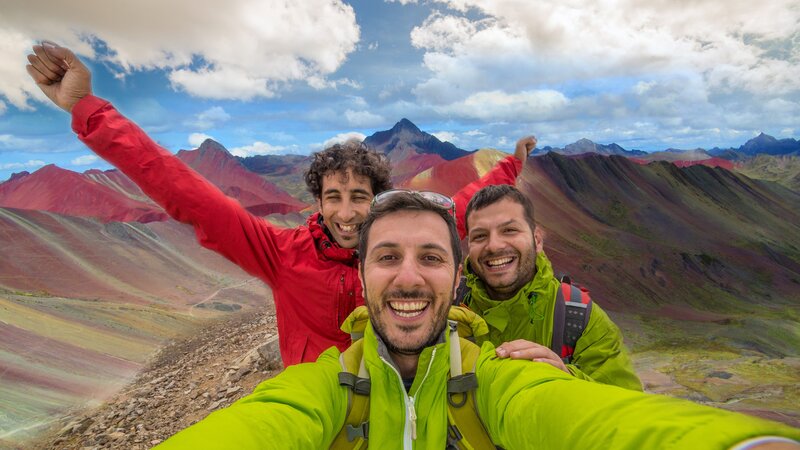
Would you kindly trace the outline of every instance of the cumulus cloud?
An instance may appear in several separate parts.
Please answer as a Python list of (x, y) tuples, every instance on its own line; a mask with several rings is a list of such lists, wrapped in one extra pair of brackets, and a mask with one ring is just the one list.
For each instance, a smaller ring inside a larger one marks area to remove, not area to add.
[[(223, 9), (200, 7), (192, 0), (119, 2), (47, 2), (37, 1), (4, 3), (0, 23), (0, 57), (5, 61), (21, 61), (33, 42), (43, 36), (71, 47), (83, 56), (95, 58), (94, 45), (101, 43), (107, 49), (99, 57), (123, 76), (137, 70), (164, 69), (175, 88), (199, 97), (218, 99), (248, 99), (274, 96), (284, 83), (307, 79), (323, 79), (337, 70), (355, 48), (361, 34), (352, 7), (340, 0), (311, 0), (300, 2), (285, 2), (281, 0), (230, 0)], [(41, 98), (28, 78), (23, 64), (6, 64), (0, 70), (0, 93), (16, 106), (25, 108), (30, 97)]]
[(194, 119), (189, 121), (187, 124), (200, 129), (209, 129), (215, 127), (217, 124), (228, 121), (231, 117), (221, 106), (214, 106), (196, 115)]
[(355, 127), (371, 127), (380, 125), (386, 123), (386, 119), (379, 115), (366, 111), (356, 111), (348, 109), (344, 113), (344, 117), (349, 125)]
[(95, 162), (99, 159), (96, 155), (85, 155), (78, 157), (71, 160), (71, 164), (74, 166), (84, 166), (89, 165)]
[[(691, 80), (693, 92), (701, 93), (700, 103), (710, 102), (721, 111), (730, 110), (729, 98), (738, 94), (762, 100), (790, 95), (796, 103), (800, 86), (800, 46), (797, 42), (800, 13), (796, 0), (777, 0), (754, 9), (748, 0), (701, 0), (693, 3), (641, 0), (624, 0), (616, 2), (566, 2), (551, 0), (528, 2), (505, 0), (433, 0), (447, 7), (445, 12), (434, 12), (410, 33), (411, 43), (425, 52), (423, 61), (431, 76), (413, 88), (417, 98), (459, 117), (505, 120), (509, 115), (501, 113), (509, 98), (502, 95), (489, 95), (486, 91), (500, 86), (509, 95), (544, 90), (561, 91), (563, 97), (577, 105), (576, 96), (593, 97), (593, 103), (604, 103), (609, 85), (629, 83), (630, 89), (623, 94), (632, 98), (663, 92), (662, 80), (675, 78)], [(677, 95), (674, 102), (663, 95), (648, 109), (673, 116), (683, 111), (681, 101), (689, 95)], [(487, 112), (477, 114), (472, 108), (458, 114), (458, 108), (477, 99), (486, 101)], [(612, 115), (639, 112), (621, 106), (611, 111)], [(580, 95), (562, 86), (582, 83)], [(563, 98), (549, 104), (556, 106), (563, 104)], [(499, 116), (488, 113), (495, 110)]]
[(347, 141), (352, 140), (362, 141), (367, 137), (363, 133), (355, 132), (347, 132), (338, 134), (327, 140), (322, 143), (312, 144), (310, 147), (312, 151), (316, 151), (324, 149), (336, 144), (343, 143)]
[(72, 149), (59, 149), (58, 147), (54, 148), (46, 143), (43, 139), (35, 138), (23, 138), (9, 134), (0, 134), (0, 152), (7, 151), (22, 151), (34, 153), (39, 153), (59, 151), (69, 151)]
[(215, 139), (211, 136), (206, 134), (200, 133), (191, 133), (188, 138), (188, 142), (191, 146), (196, 148), (200, 146), (206, 139)]
[(25, 162), (4, 163), (0, 165), (0, 169), (5, 170), (21, 170), (38, 168), (44, 166), (46, 163), (40, 160), (29, 160)]
[(527, 91), (516, 93), (507, 93), (503, 91), (495, 91), (479, 92), (468, 97), (462, 101), (443, 106), (437, 108), (444, 114), (460, 114), (461, 116), (488, 121), (495, 120), (527, 121), (548, 120), (553, 118), (569, 106), (569, 100), (560, 92), (549, 90), (541, 91)]
[(275, 146), (261, 141), (257, 141), (250, 145), (230, 149), (230, 153), (235, 156), (244, 157), (259, 155), (280, 154), (284, 153), (288, 148), (284, 146)]

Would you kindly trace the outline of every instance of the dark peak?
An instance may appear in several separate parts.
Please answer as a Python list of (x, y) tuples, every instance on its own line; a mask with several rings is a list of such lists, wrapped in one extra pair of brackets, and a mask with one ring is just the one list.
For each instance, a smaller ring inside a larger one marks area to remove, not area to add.
[(394, 125), (391, 131), (396, 133), (403, 130), (407, 130), (412, 132), (416, 134), (422, 134), (421, 130), (413, 123), (409, 119), (403, 118)]
[(220, 152), (229, 153), (227, 149), (221, 144), (213, 140), (214, 139), (207, 138), (198, 148), (201, 154), (208, 152)]
[(7, 181), (12, 181), (26, 177), (30, 175), (30, 172), (26, 171), (21, 171), (23, 172), (13, 173)]
[(766, 134), (762, 132), (759, 135), (752, 139), (748, 141), (748, 143), (752, 142), (763, 143), (772, 143), (777, 142), (777, 139), (772, 136)]

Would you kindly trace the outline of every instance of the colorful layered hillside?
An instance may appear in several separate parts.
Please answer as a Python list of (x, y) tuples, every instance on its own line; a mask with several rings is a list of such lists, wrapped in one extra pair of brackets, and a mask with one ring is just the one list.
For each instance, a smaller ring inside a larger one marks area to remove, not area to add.
[[(27, 176), (17, 177), (0, 185), (0, 206), (4, 207), (48, 211), (69, 215), (96, 218), (103, 221), (128, 221), (149, 222), (167, 220), (167, 214), (151, 202), (130, 197), (121, 191), (95, 181), (80, 174), (53, 166), (48, 165)], [(97, 171), (93, 171), (94, 177)]]
[(695, 165), (702, 165), (710, 167), (721, 167), (730, 170), (734, 170), (734, 163), (726, 159), (712, 156), (703, 149), (685, 150), (668, 149), (666, 150), (628, 158), (639, 164), (646, 164), (655, 161), (668, 161), (679, 167), (687, 167)]
[[(34, 210), (49, 211), (72, 216), (97, 218), (102, 221), (139, 222), (143, 223), (168, 220), (167, 214), (150, 200), (131, 180), (117, 170), (102, 171), (90, 170), (81, 174), (49, 165), (31, 174), (19, 174), (0, 185), (0, 207), (18, 208)], [(179, 152), (177, 156), (256, 215), (264, 216), (275, 213), (284, 214), (303, 210), (307, 205), (266, 180), (247, 170), (219, 144), (208, 139), (198, 150)]]
[(47, 212), (0, 208), (0, 237), (3, 256), (0, 260), (0, 369), (0, 438), (19, 443), (73, 408), (97, 404), (121, 387), (165, 341), (198, 329), (202, 319), (263, 307), (270, 302), (269, 290), (259, 281), (254, 280), (223, 258), (198, 246), (192, 228), (172, 221), (145, 224), (113, 222), (104, 224), (92, 219), (65, 216)]
[(480, 178), (495, 166), (497, 162), (510, 155), (497, 150), (483, 149), (455, 160), (443, 162), (419, 173), (401, 184), (402, 187), (418, 190), (430, 190), (450, 195), (454, 194), (465, 185)]
[(301, 210), (307, 206), (273, 184), (247, 169), (221, 145), (211, 140), (207, 140), (196, 150), (189, 151), (185, 150), (178, 151), (177, 156), (221, 189), (227, 195), (237, 199), (246, 208), (254, 214), (262, 216), (277, 213), (284, 214)]
[(736, 169), (751, 178), (761, 179), (775, 182), (795, 191), (800, 193), (800, 156), (791, 156), (789, 155), (777, 156), (766, 155), (762, 154), (742, 161)]

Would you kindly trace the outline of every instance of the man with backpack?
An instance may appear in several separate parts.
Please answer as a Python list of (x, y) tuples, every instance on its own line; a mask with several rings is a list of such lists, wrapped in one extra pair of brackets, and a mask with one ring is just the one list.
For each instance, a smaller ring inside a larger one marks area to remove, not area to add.
[[(221, 254), (271, 287), (275, 301), (281, 356), (285, 366), (313, 360), (332, 345), (344, 351), (350, 343), (350, 336), (340, 330), (341, 323), (355, 307), (364, 303), (357, 275), (358, 260), (355, 253), (359, 228), (367, 213), (372, 196), (391, 188), (390, 167), (386, 157), (355, 141), (336, 145), (315, 154), (305, 178), (307, 186), (316, 199), (319, 212), (310, 216), (305, 226), (282, 228), (252, 214), (146, 135), (140, 128), (120, 114), (110, 103), (92, 95), (91, 72), (70, 50), (49, 42), (34, 46), (26, 69), (48, 98), (72, 115), (73, 130), (87, 146), (126, 175), (174, 219), (193, 226), (200, 244)], [(463, 215), (464, 207), (473, 193), (486, 184), (514, 183), (524, 160), (536, 144), (535, 138), (530, 137), (519, 140), (515, 155), (502, 160), (479, 180), (462, 188), (454, 197), (459, 206), (458, 214)]]
[(459, 301), (485, 319), (490, 333), (475, 338), (479, 344), (487, 340), (497, 346), (497, 356), (546, 362), (581, 379), (642, 391), (641, 383), (634, 371), (618, 328), (598, 305), (592, 302), (586, 290), (555, 278), (552, 266), (543, 250), (542, 237), (535, 227), (533, 203), (514, 186), (486, 186), (475, 194), (467, 206), (465, 223), (469, 245), (469, 254), (464, 266), (466, 289), (460, 288)]
[[(248, 449), (342, 448), (411, 449), (503, 448), (512, 449), (640, 449), (657, 448), (798, 450), (799, 431), (785, 425), (664, 396), (653, 395), (580, 380), (546, 364), (496, 357), (494, 347), (488, 342), (481, 348), (458, 335), (447, 317), (460, 274), (460, 246), (450, 199), (408, 191), (390, 191), (376, 196), (359, 238), (360, 275), (369, 314), (363, 337), (343, 353), (332, 347), (313, 363), (295, 365), (259, 385), (251, 395), (167, 439), (159, 448)], [(353, 410), (363, 417), (362, 423), (350, 423)], [(466, 365), (470, 372), (459, 371)]]

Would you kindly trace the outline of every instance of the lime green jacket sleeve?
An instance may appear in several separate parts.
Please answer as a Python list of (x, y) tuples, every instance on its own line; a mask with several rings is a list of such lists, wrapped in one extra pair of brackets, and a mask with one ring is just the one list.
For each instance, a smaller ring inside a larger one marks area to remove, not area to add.
[[(545, 363), (533, 363), (525, 361), (493, 358), (494, 350), (490, 344), (484, 344), (478, 363), (479, 386), (476, 396), (479, 413), (494, 443), (506, 449), (568, 449), (572, 450), (605, 448), (619, 450), (632, 449), (727, 449), (749, 438), (770, 435), (800, 439), (800, 430), (781, 424), (669, 397), (638, 392), (613, 386), (579, 380)], [(479, 383), (483, 379), (490, 379), (492, 383)]]
[(618, 386), (628, 389), (642, 391), (641, 383), (633, 368), (629, 355), (623, 344), (622, 333), (598, 304), (593, 303), (589, 322), (583, 334), (577, 343), (572, 361), (566, 366), (574, 376), (580, 379)]
[(347, 393), (338, 383), (337, 373), (341, 370), (337, 349), (331, 348), (320, 356), (317, 362), (291, 366), (274, 378), (261, 383), (252, 394), (241, 399), (229, 407), (215, 412), (196, 424), (178, 433), (160, 445), (157, 449), (295, 449), (328, 448), (344, 423), (347, 404)]

